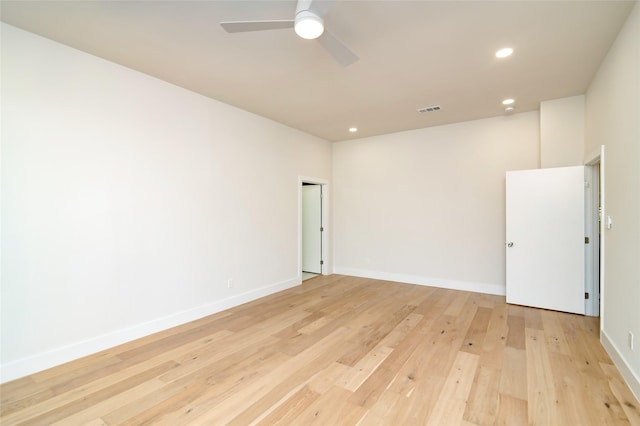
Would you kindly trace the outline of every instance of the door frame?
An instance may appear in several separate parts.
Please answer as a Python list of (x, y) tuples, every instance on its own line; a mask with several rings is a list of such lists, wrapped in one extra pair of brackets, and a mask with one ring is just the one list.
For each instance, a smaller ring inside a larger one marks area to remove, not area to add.
[(321, 275), (329, 275), (331, 270), (331, 266), (330, 262), (331, 256), (329, 220), (329, 199), (329, 181), (325, 179), (305, 176), (298, 176), (298, 247), (298, 279), (302, 281), (302, 189), (303, 183), (321, 185), (322, 196), (321, 203), (322, 214), (321, 217), (321, 225), (323, 229), (321, 240), (322, 246), (321, 258), (323, 262), (321, 266)]
[(605, 296), (604, 267), (606, 211), (605, 207), (604, 160), (605, 148), (602, 144), (599, 150), (587, 158), (586, 167), (588, 188), (586, 188), (588, 200), (585, 212), (585, 223), (591, 225), (586, 230), (586, 234), (594, 244), (586, 245), (586, 260), (585, 291), (589, 292), (591, 298), (585, 301), (585, 314), (591, 316), (600, 316), (600, 328), (602, 329), (604, 312), (602, 308)]

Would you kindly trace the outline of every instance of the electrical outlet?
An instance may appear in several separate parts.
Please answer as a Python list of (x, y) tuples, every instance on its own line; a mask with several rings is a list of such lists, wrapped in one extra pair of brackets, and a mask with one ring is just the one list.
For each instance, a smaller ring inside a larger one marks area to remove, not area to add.
[(229, 278), (227, 282), (228, 286), (228, 288), (232, 288), (233, 286), (233, 279), (231, 278)]
[(630, 350), (634, 351), (634, 335), (630, 330), (628, 333), (628, 343)]

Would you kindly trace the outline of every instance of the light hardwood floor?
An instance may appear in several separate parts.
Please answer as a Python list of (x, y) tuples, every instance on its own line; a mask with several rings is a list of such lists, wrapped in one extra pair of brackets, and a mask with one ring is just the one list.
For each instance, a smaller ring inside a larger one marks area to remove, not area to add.
[(640, 425), (640, 407), (598, 341), (598, 319), (505, 304), (503, 297), (335, 275), (311, 279), (292, 289), (1, 386), (0, 424), (129, 425), (159, 424), (219, 425), (223, 424), (414, 425)]

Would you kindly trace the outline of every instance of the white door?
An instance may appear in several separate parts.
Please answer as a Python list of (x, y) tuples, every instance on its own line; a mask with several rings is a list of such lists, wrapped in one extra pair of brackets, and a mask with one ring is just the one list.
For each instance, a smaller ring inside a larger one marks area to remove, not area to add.
[(506, 172), (506, 301), (510, 303), (567, 312), (585, 314), (585, 238), (584, 211), (585, 177), (584, 166)]
[(321, 185), (303, 185), (302, 190), (302, 271), (321, 274), (322, 247), (322, 215), (321, 206), (322, 202), (321, 197)]

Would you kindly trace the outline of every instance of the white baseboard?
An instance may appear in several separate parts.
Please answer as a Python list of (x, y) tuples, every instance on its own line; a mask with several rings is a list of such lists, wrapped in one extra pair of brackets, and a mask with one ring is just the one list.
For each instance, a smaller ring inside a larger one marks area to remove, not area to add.
[(443, 288), (483, 293), (503, 296), (507, 293), (504, 285), (499, 284), (452, 280), (420, 276), (359, 269), (349, 268), (335, 267), (333, 273), (353, 276), (397, 282)]
[(616, 345), (609, 337), (604, 330), (601, 329), (600, 340), (607, 353), (608, 353), (614, 364), (621, 374), (634, 395), (636, 399), (640, 401), (640, 380), (622, 356)]
[(5, 363), (0, 366), (0, 384), (29, 375), (118, 345), (201, 318), (254, 300), (301, 284), (300, 276), (281, 282), (263, 287), (182, 311), (123, 329), (104, 334), (90, 339), (76, 342), (28, 357)]

